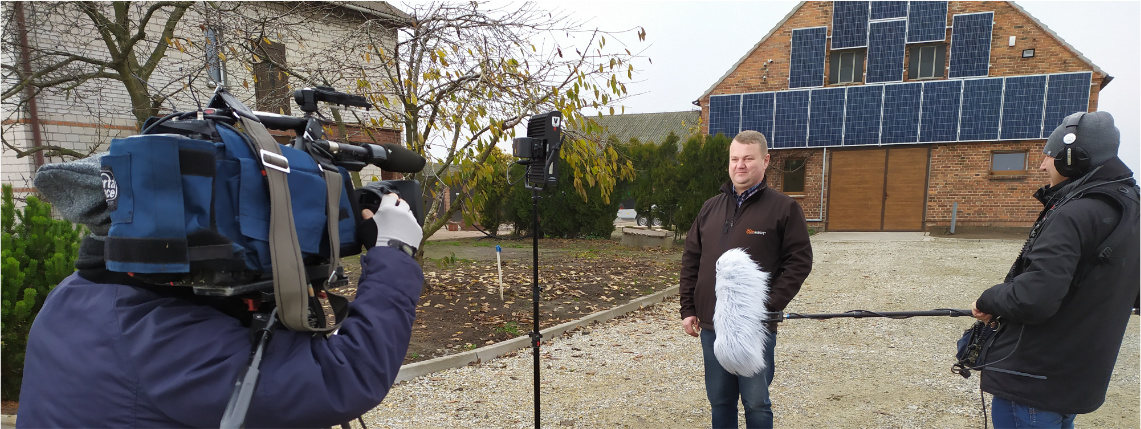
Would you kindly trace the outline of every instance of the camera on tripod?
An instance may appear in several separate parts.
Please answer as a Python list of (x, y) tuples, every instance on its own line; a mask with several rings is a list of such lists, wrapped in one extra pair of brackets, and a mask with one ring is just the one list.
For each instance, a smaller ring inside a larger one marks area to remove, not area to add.
[(514, 138), (513, 143), (513, 156), (520, 158), (516, 163), (527, 166), (525, 188), (533, 190), (542, 190), (547, 185), (554, 186), (557, 182), (559, 171), (558, 167), (560, 155), (559, 154), (562, 142), (562, 114), (558, 111), (552, 111), (547, 113), (532, 116), (528, 122), (527, 137)]

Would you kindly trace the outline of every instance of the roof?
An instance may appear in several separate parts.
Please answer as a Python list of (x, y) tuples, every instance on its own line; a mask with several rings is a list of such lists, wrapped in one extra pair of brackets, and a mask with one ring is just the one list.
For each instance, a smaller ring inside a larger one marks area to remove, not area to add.
[(330, 3), (380, 18), (391, 20), (403, 26), (410, 26), (413, 21), (412, 17), (406, 13), (384, 1), (331, 1)]
[(1042, 22), (1021, 7), (1013, 1), (1009, 1), (1008, 3), (1015, 9), (1030, 19), (1077, 57), (1092, 68), (1094, 72), (1106, 76), (1104, 80), (1099, 85), (1103, 89), (1113, 78), (1072, 46)]
[(613, 136), (622, 142), (628, 142), (631, 138), (635, 138), (644, 143), (648, 142), (663, 143), (671, 132), (684, 140), (694, 133), (691, 129), (697, 126), (700, 120), (701, 111), (694, 110), (690, 111), (651, 113), (615, 115), (596, 117), (591, 118), (606, 130), (602, 136), (606, 138)]
[[(712, 91), (717, 87), (731, 74), (765, 42), (783, 26), (806, 2), (803, 1), (799, 3), (759, 41), (749, 50), (731, 67), (726, 72), (723, 76), (716, 81), (700, 96), (692, 103), (698, 105), (700, 100), (712, 94)], [(1074, 54), (1081, 60), (1092, 68), (1094, 72), (1107, 76), (1100, 84), (1102, 88), (1112, 80), (1112, 76), (1110, 76), (1072, 46), (1066, 42), (1056, 33), (1020, 6), (1012, 1), (1007, 1), (1013, 8), (1030, 19), (1066, 48)]]

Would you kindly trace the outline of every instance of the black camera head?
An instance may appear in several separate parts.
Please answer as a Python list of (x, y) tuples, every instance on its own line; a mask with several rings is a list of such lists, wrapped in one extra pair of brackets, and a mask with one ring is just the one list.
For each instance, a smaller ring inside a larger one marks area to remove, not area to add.
[(522, 159), (516, 163), (527, 165), (526, 184), (527, 189), (542, 190), (545, 184), (553, 186), (557, 183), (559, 154), (562, 142), (562, 113), (558, 111), (552, 111), (544, 114), (533, 115), (528, 122), (527, 137), (513, 139), (513, 156)]

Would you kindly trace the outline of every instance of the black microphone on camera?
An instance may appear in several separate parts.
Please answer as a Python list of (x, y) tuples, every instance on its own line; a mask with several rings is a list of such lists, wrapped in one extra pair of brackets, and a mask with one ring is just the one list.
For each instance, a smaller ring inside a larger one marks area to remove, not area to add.
[(347, 144), (321, 140), (313, 143), (326, 149), (333, 154), (341, 154), (363, 162), (375, 165), (386, 171), (402, 173), (419, 173), (426, 164), (426, 159), (406, 148), (393, 144), (359, 144)]

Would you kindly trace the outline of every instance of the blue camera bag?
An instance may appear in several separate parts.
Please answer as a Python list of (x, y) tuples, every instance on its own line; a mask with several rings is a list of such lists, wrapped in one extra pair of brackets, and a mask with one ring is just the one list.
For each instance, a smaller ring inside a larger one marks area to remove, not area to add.
[[(199, 119), (199, 126), (214, 130), (218, 141), (204, 140), (181, 134), (144, 134), (112, 140), (109, 155), (102, 158), (102, 172), (105, 194), (111, 211), (112, 225), (106, 243), (106, 268), (112, 271), (140, 274), (158, 274), (163, 283), (193, 286), (242, 284), (266, 279), (272, 275), (269, 238), (270, 204), (265, 168), (275, 168), (264, 164), (246, 135), (224, 123)], [(310, 154), (285, 146), (280, 146), (281, 154), (287, 161), (287, 179), (297, 239), (306, 266), (320, 264), (329, 260), (327, 182), (322, 170)], [(340, 256), (359, 254), (361, 248), (355, 241), (355, 219), (349, 197), (352, 189), (347, 170), (337, 167), (341, 176), (337, 229), (341, 239)], [(329, 275), (325, 272), (309, 273), (315, 277)], [(204, 134), (188, 133), (200, 138)]]

